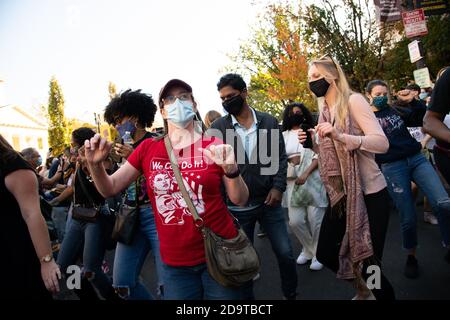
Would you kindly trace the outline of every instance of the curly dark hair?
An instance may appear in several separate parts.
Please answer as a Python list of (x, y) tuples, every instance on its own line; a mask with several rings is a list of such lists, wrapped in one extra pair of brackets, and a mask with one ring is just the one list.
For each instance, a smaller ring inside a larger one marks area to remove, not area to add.
[(86, 127), (82, 127), (77, 129), (72, 132), (72, 138), (80, 147), (84, 145), (85, 140), (89, 140), (90, 139), (95, 135), (95, 131), (93, 129)]
[(105, 109), (104, 113), (104, 117), (108, 124), (115, 125), (117, 119), (121, 119), (127, 116), (130, 117), (136, 117), (139, 124), (143, 127), (150, 127), (153, 123), (157, 107), (151, 95), (143, 93), (142, 94), (140, 89), (133, 91), (128, 89), (112, 99)]
[(292, 129), (293, 125), (291, 122), (291, 116), (293, 115), (293, 111), (294, 107), (296, 107), (300, 108), (305, 118), (305, 123), (311, 126), (314, 126), (315, 124), (313, 117), (311, 113), (306, 107), (303, 103), (291, 103), (285, 107), (282, 118), (282, 130), (283, 132)]

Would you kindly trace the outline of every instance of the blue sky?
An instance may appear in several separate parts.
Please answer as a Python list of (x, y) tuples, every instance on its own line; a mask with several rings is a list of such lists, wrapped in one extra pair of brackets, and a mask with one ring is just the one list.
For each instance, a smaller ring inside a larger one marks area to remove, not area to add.
[(142, 89), (157, 98), (159, 90), (165, 82), (172, 78), (180, 78), (191, 84), (202, 114), (211, 109), (222, 110), (215, 85), (221, 74), (221, 69), (231, 63), (225, 54), (236, 52), (241, 39), (247, 38), (260, 6), (251, 6), (251, 0), (197, 0), (193, 1), (173, 0), (144, 1), (134, 0), (123, 1), (109, 0), (38, 0), (0, 0), (0, 79), (4, 79), (3, 98), (4, 102), (18, 105), (26, 109), (47, 102), (49, 80), (54, 74), (62, 87), (66, 102), (66, 116), (93, 121), (93, 112), (101, 112), (108, 101), (107, 90), (108, 82), (113, 81), (119, 89)]

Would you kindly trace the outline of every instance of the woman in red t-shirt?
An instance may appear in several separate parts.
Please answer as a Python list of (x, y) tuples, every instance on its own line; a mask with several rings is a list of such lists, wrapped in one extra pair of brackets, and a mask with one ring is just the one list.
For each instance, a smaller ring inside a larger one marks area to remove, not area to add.
[[(110, 143), (97, 135), (89, 141), (85, 142), (86, 156), (92, 175), (98, 190), (105, 197), (119, 193), (143, 173), (147, 180), (149, 197), (152, 203), (160, 242), (161, 257), (163, 262), (164, 295), (166, 299), (241, 299), (240, 289), (225, 288), (210, 277), (206, 268), (203, 240), (179, 188), (173, 172), (163, 139), (159, 138), (144, 140), (130, 156), (127, 163), (109, 177), (102, 165), (102, 160), (106, 158), (112, 148)], [(221, 190), (222, 182), (231, 201), (237, 205), (245, 205), (248, 199), (248, 189), (240, 174), (235, 160), (233, 148), (216, 138), (204, 136), (202, 132), (202, 122), (193, 120), (199, 118), (191, 86), (180, 80), (172, 79), (161, 90), (159, 100), (160, 110), (165, 122), (165, 128), (173, 146), (174, 153), (177, 158), (182, 176), (192, 200), (205, 224), (215, 232), (225, 238), (234, 238), (238, 233), (224, 201)]]

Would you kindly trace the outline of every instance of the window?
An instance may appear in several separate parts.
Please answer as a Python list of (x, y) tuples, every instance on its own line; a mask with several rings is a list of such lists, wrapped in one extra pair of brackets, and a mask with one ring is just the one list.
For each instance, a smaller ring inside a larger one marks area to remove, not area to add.
[(20, 151), (21, 150), (20, 145), (20, 137), (16, 135), (13, 135), (12, 140), (12, 144), (13, 148), (17, 151)]

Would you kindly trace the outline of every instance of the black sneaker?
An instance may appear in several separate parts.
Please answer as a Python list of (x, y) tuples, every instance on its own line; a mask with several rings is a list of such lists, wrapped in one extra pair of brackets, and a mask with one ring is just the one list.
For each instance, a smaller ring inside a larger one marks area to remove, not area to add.
[(408, 278), (413, 279), (417, 278), (419, 276), (418, 263), (418, 262), (415, 256), (411, 255), (408, 255), (407, 261), (406, 264), (404, 271), (404, 275)]

